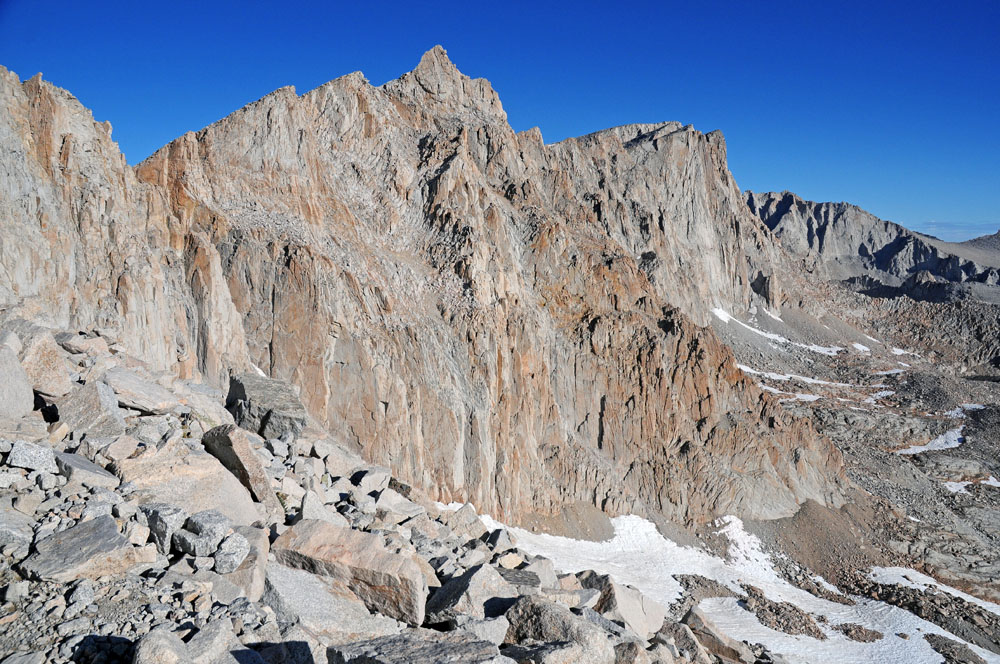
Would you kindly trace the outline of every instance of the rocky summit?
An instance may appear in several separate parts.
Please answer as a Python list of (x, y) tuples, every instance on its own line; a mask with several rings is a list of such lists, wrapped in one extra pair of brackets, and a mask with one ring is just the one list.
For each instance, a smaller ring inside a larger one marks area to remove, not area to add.
[(812, 203), (791, 194), (741, 192), (728, 168), (724, 135), (672, 122), (626, 125), (547, 145), (538, 129), (515, 133), (490, 82), (466, 77), (437, 46), (410, 72), (377, 88), (355, 72), (303, 93), (285, 87), (129, 166), (103, 123), (65, 89), (0, 70), (0, 662), (502, 663), (1000, 661), (1000, 328), (1000, 247), (993, 236), (956, 244), (912, 232), (848, 204)]

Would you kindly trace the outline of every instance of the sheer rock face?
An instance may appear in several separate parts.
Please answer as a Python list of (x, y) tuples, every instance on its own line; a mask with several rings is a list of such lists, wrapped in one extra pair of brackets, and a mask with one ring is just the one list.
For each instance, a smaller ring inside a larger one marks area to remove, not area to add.
[(187, 376), (202, 372), (214, 380), (222, 380), (230, 365), (246, 365), (247, 354), (239, 319), (229, 300), (216, 248), (181, 224), (166, 206), (166, 197), (155, 187), (140, 182), (112, 140), (110, 123), (96, 123), (91, 114), (71, 94), (35, 77), (21, 84), (16, 75), (0, 67), (0, 151), (4, 176), (0, 178), (0, 273), (0, 302), (11, 312), (61, 328), (116, 328), (127, 351), (147, 359), (159, 369), (174, 369)]
[[(410, 73), (377, 89), (355, 72), (300, 96), (287, 87), (165, 147), (137, 167), (138, 183), (115, 151), (93, 177), (114, 176), (121, 215), (95, 220), (96, 232), (141, 235), (143, 250), (118, 263), (91, 247), (85, 266), (100, 265), (100, 285), (120, 282), (131, 261), (146, 270), (131, 288), (163, 288), (163, 297), (144, 300), (147, 336), (163, 339), (145, 351), (167, 365), (176, 363), (176, 338), (184, 340), (209, 378), (248, 359), (270, 375), (296, 383), (311, 414), (368, 458), (443, 501), (466, 500), (512, 523), (582, 501), (614, 514), (661, 512), (672, 518), (702, 520), (726, 513), (767, 519), (792, 513), (805, 498), (836, 505), (843, 476), (839, 454), (804, 422), (790, 418), (736, 369), (729, 351), (703, 324), (712, 305), (743, 309), (757, 296), (780, 302), (785, 260), (765, 227), (749, 213), (726, 166), (724, 139), (672, 123), (622, 127), (546, 146), (537, 130), (514, 133), (489, 82), (465, 78), (437, 47)], [(67, 201), (51, 214), (70, 235), (63, 244), (41, 242), (55, 254), (90, 247)], [(82, 282), (65, 277), (66, 317), (97, 317)], [(25, 175), (69, 196), (75, 186), (41, 167)], [(88, 116), (79, 130), (113, 153), (113, 145)], [(128, 309), (112, 290), (102, 302), (126, 324)], [(24, 143), (46, 128), (45, 122), (13, 133)]]

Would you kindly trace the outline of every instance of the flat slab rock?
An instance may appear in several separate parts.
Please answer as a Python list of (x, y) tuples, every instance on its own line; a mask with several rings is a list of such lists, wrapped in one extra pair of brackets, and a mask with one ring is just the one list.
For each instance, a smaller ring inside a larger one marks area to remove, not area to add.
[(404, 624), (385, 616), (373, 615), (349, 588), (341, 582), (272, 562), (267, 564), (265, 589), (261, 599), (267, 605), (274, 609), (280, 623), (297, 623), (314, 634), (322, 636), (326, 643), (355, 641), (359, 639), (396, 634), (405, 628)]
[(116, 367), (108, 370), (103, 379), (111, 388), (117, 396), (120, 403), (126, 407), (154, 414), (162, 414), (169, 413), (180, 405), (179, 401), (171, 392), (159, 385), (143, 378), (135, 372), (124, 368)]
[(496, 645), (461, 632), (442, 633), (429, 630), (416, 630), (405, 633), (328, 648), (328, 660), (330, 664), (510, 664), (514, 661), (501, 655)]
[(124, 418), (118, 406), (118, 399), (113, 390), (105, 383), (98, 381), (92, 381), (85, 385), (75, 389), (57, 404), (60, 421), (64, 422), (73, 431), (87, 434), (93, 437), (114, 437), (125, 433), (126, 425)]
[(34, 395), (31, 384), (15, 353), (8, 346), (0, 346), (0, 410), (5, 418), (18, 419), (33, 411)]
[(154, 452), (134, 458), (124, 459), (115, 464), (116, 473), (124, 482), (132, 482), (136, 489), (137, 498), (141, 504), (160, 502), (165, 504), (182, 506), (190, 513), (216, 508), (235, 524), (248, 525), (258, 520), (260, 515), (247, 489), (214, 456), (199, 450), (194, 450), (179, 442), (173, 442)]
[(279, 563), (343, 582), (365, 603), (369, 610), (415, 625), (423, 624), (428, 587), (420, 567), (412, 557), (393, 553), (386, 549), (380, 536), (339, 527), (323, 521), (303, 520), (291, 527), (274, 542), (271, 549)]
[(155, 558), (155, 550), (151, 547), (134, 547), (119, 532), (113, 516), (102, 516), (78, 524), (68, 529), (45, 538), (36, 543), (36, 551), (21, 563), (21, 569), (27, 575), (36, 579), (66, 583), (82, 578), (92, 578), (121, 573), (140, 562), (152, 562)]
[(204, 434), (202, 444), (207, 452), (218, 459), (221, 464), (235, 476), (257, 502), (262, 504), (270, 517), (276, 521), (283, 521), (284, 510), (271, 485), (270, 479), (259, 458), (252, 448), (248, 433), (235, 425), (224, 425), (214, 428)]

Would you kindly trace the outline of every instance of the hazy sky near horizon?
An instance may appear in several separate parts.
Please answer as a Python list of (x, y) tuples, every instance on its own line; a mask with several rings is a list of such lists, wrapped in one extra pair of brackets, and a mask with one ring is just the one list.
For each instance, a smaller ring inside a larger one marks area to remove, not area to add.
[(187, 2), (160, 3), (0, 0), (0, 63), (26, 79), (37, 73), (75, 94), (99, 121), (109, 120), (128, 163), (136, 163), (173, 138), (206, 125), (277, 88), (293, 84), (300, 93), (358, 69), (376, 86), (413, 68), (423, 52), (440, 42), (463, 73), (491, 80), (516, 131), (539, 126), (547, 143), (625, 123), (677, 120), (706, 132), (718, 128), (726, 135), (730, 168), (743, 189), (788, 190), (812, 200), (850, 201), (879, 216), (952, 241), (998, 231), (1000, 215), (1000, 3), (757, 2), (541, 3)]

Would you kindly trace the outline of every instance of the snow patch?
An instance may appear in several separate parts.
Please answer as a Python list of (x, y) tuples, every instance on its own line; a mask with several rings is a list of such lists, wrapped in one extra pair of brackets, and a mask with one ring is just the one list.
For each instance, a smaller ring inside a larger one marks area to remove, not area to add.
[(962, 434), (963, 427), (948, 431), (924, 445), (912, 446), (895, 452), (899, 455), (911, 455), (931, 451), (950, 449), (960, 446), (964, 441)]
[(853, 347), (860, 352), (867, 353), (871, 352), (871, 349), (869, 347), (859, 343), (852, 343)]
[(770, 372), (759, 371), (745, 365), (737, 364), (737, 368), (745, 373), (753, 375), (760, 375), (773, 380), (782, 381), (794, 380), (809, 384), (842, 387), (852, 387), (851, 384), (827, 381), (820, 379), (790, 374), (782, 374)]
[(724, 310), (720, 308), (713, 308), (712, 313), (724, 323), (734, 322), (757, 335), (778, 343), (790, 345), (826, 355), (834, 356), (845, 349), (841, 347), (825, 347), (812, 344), (805, 344), (793, 341), (780, 335), (764, 331), (742, 322), (729, 314)]
[(961, 418), (965, 417), (965, 412), (970, 411), (983, 410), (985, 405), (968, 403), (959, 405), (958, 407), (950, 411), (945, 412), (944, 415), (951, 418)]
[[(761, 643), (793, 664), (836, 662), (840, 664), (879, 664), (904, 661), (910, 664), (936, 664), (942, 660), (922, 637), (923, 632), (957, 637), (903, 609), (858, 596), (855, 605), (848, 606), (817, 597), (791, 585), (781, 578), (758, 538), (746, 531), (740, 519), (728, 515), (715, 524), (730, 543), (726, 560), (692, 547), (681, 546), (663, 537), (651, 522), (636, 516), (622, 516), (611, 519), (616, 533), (609, 541), (591, 542), (507, 528), (517, 539), (518, 547), (532, 554), (546, 556), (561, 572), (577, 572), (589, 569), (611, 575), (617, 582), (633, 585), (650, 598), (667, 607), (681, 598), (683, 590), (673, 575), (698, 574), (739, 592), (741, 582), (759, 587), (770, 600), (789, 602), (815, 616), (824, 616), (828, 622), (818, 624), (828, 638), (822, 641), (804, 636), (793, 636), (765, 627), (734, 598), (709, 598), (701, 601), (699, 607), (725, 633), (738, 639)], [(845, 623), (855, 623), (883, 633), (885, 637), (873, 643), (857, 643), (830, 627)], [(975, 646), (969, 646), (988, 662), (1000, 664), (1000, 657)], [(505, 526), (484, 515), (481, 520), (491, 529)], [(898, 638), (897, 633), (909, 634), (909, 639)]]
[(869, 396), (863, 400), (864, 403), (871, 404), (875, 404), (877, 400), (890, 396), (896, 393), (891, 390), (883, 390), (875, 393)]
[(1000, 488), (1000, 480), (991, 475), (990, 475), (988, 479), (981, 481), (980, 484), (981, 484), (997, 488)]
[(941, 591), (977, 605), (994, 614), (1000, 616), (1000, 605), (968, 594), (939, 582), (933, 578), (909, 568), (895, 567), (876, 567), (871, 570), (869, 577), (875, 582), (885, 584), (896, 584), (923, 591), (933, 589)]
[(895, 375), (905, 373), (905, 369), (897, 368), (883, 371), (878, 371), (873, 374), (875, 375), (882, 376)]
[(953, 493), (970, 495), (966, 488), (973, 482), (969, 481), (946, 481), (942, 483), (947, 490)]

